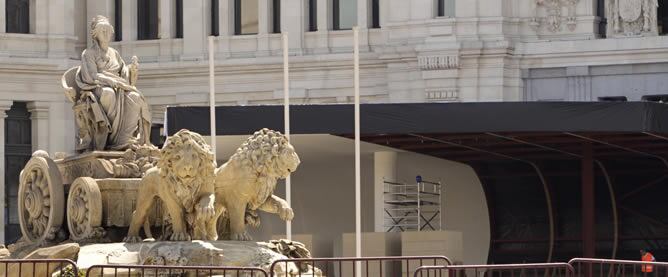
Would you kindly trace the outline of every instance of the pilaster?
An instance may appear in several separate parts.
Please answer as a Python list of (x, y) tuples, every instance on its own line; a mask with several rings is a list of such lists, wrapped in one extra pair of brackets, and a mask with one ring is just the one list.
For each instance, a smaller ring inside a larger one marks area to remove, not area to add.
[(171, 0), (160, 0), (159, 5), (159, 33), (160, 47), (158, 60), (162, 62), (163, 61), (171, 61), (173, 53), (172, 44), (171, 40), (175, 35), (176, 31), (175, 24), (175, 19), (176, 15), (175, 10), (175, 2)]
[(303, 0), (283, 0), (281, 3), (281, 32), (288, 32), (289, 36), (289, 48), (293, 51), (299, 51), (300, 53), (303, 46), (303, 39), (306, 28), (304, 17), (306, 13), (306, 2)]
[(3, 176), (0, 179), (0, 203), (2, 203), (2, 208), (0, 211), (0, 223), (2, 223), (2, 228), (0, 228), (0, 244), (5, 244), (5, 233), (4, 224), (6, 215), (5, 214), (5, 206), (8, 205), (5, 195), (5, 167), (5, 136), (8, 134), (5, 134), (5, 125), (6, 111), (11, 108), (12, 102), (10, 101), (0, 101), (0, 139), (0, 159), (0, 176)]
[[(107, 17), (114, 26), (115, 29), (119, 27), (115, 25), (114, 18), (116, 12), (122, 12), (120, 11), (114, 11), (114, 0), (86, 0), (86, 28), (87, 30), (86, 35), (89, 36), (90, 30), (90, 20), (97, 15), (101, 15)], [(92, 42), (90, 38), (91, 37), (87, 37), (86, 41), (88, 46), (90, 46)], [(120, 29), (116, 31), (121, 31)]]
[(137, 15), (137, 6), (138, 4), (136, 0), (122, 0), (122, 41), (133, 41), (137, 40), (137, 31), (138, 26)]
[(28, 103), (27, 107), (30, 114), (31, 123), (32, 129), (31, 128), (32, 142), (32, 151), (41, 150), (45, 151), (50, 152), (49, 144), (50, 134), (49, 114), (50, 104), (49, 102), (36, 101)]
[(258, 47), (256, 55), (259, 56), (266, 56), (270, 54), (270, 48), (269, 35), (271, 32), (272, 12), (272, 6), (270, 2), (272, 0), (254, 0), (258, 2), (258, 30), (257, 39)]
[(205, 3), (211, 1), (203, 0), (190, 0), (184, 1), (183, 14), (183, 31), (183, 53), (182, 60), (203, 60), (205, 56), (207, 45), (206, 41), (208, 36), (207, 25), (210, 14)]
[(5, 33), (6, 31), (6, 0), (0, 0), (0, 33)]
[(579, 66), (577, 67), (568, 67), (566, 70), (567, 77), (568, 95), (568, 101), (592, 101), (592, 90), (591, 77), (589, 74), (589, 66)]

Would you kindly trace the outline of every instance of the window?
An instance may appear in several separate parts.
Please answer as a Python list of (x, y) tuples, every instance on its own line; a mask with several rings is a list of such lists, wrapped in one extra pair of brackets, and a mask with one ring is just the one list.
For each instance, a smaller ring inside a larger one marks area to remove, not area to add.
[(235, 0), (235, 35), (257, 34), (259, 26), (258, 11), (258, 0)]
[(122, 39), (122, 0), (114, 0), (114, 12), (115, 10), (114, 19), (114, 37), (115, 41), (121, 41)]
[(272, 17), (273, 21), (272, 23), (273, 29), (273, 33), (281, 33), (281, 11), (280, 1), (282, 0), (272, 0)]
[(140, 40), (158, 39), (158, 0), (137, 0), (137, 12), (138, 24), (137, 39)]
[(353, 26), (357, 25), (357, 0), (333, 0), (333, 16), (334, 30), (345, 30), (352, 29)]
[(6, 33), (30, 33), (30, 9), (29, 0), (7, 0), (6, 5)]
[(371, 1), (372, 15), (372, 28), (380, 28), (380, 16), (379, 1), (381, 0), (373, 0)]
[(596, 14), (600, 21), (598, 27), (598, 34), (603, 37), (607, 36), (606, 35), (606, 30), (607, 20), (605, 14), (605, 0), (597, 0), (596, 13)]
[(438, 17), (442, 17), (445, 16), (445, 0), (437, 0), (437, 15)]
[(455, 15), (455, 1), (457, 0), (437, 0), (436, 7), (437, 11), (436, 15), (438, 16), (436, 17), (454, 17)]
[(175, 38), (183, 38), (183, 0), (175, 0), (175, 16), (176, 20), (175, 25), (176, 28), (175, 33)]
[(211, 0), (211, 35), (214, 36), (219, 36), (219, 0)]
[(664, 35), (668, 34), (668, 3), (663, 2), (665, 3), (660, 3), (657, 14), (658, 20), (658, 30), (660, 35)]
[(308, 5), (308, 20), (309, 18), (308, 25), (308, 31), (316, 31), (318, 30), (317, 25), (317, 0), (309, 0)]

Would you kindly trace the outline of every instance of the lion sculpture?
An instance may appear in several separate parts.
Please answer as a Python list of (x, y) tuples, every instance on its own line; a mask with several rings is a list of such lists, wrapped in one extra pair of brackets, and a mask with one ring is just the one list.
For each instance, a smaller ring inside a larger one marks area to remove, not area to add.
[(293, 211), (286, 201), (273, 194), (278, 180), (286, 178), (290, 173), (295, 171), (301, 162), (294, 148), (289, 142), (286, 137), (279, 132), (270, 130), (265, 128), (256, 132), (243, 143), (228, 161), (215, 171), (215, 196), (216, 216), (221, 224), (218, 229), (221, 238), (233, 240), (252, 240), (246, 231), (247, 220), (249, 225), (259, 224), (256, 217), (256, 210), (277, 214), (283, 220), (292, 220), (294, 215)]
[(196, 239), (217, 240), (218, 236), (216, 229), (214, 182), (214, 172), (216, 165), (211, 148), (199, 134), (183, 129), (167, 139), (163, 147), (160, 151), (160, 158), (156, 166), (148, 170), (142, 179), (138, 192), (137, 203), (125, 242), (140, 242), (139, 231), (145, 222), (156, 197), (160, 198), (162, 205), (170, 218), (172, 230), (169, 240), (178, 241)]

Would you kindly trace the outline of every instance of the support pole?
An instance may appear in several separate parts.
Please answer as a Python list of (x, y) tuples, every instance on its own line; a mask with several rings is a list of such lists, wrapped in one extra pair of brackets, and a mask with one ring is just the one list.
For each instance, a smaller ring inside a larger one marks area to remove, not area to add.
[(583, 258), (595, 258), (595, 203), (594, 172), (593, 153), (591, 143), (585, 143), (583, 146), (582, 169), (582, 224)]
[(209, 35), (208, 40), (208, 47), (209, 69), (209, 84), (210, 90), (209, 95), (210, 117), (210, 131), (211, 141), (210, 143), (213, 154), (214, 161), (216, 161), (216, 123), (215, 100), (214, 61), (214, 37)]
[[(354, 132), (355, 138), (355, 211), (355, 229), (356, 257), (362, 257), (361, 248), (361, 179), (360, 156), (360, 107), (359, 84), (359, 30), (357, 26), (353, 28), (353, 38), (354, 47), (353, 51), (354, 67), (354, 112), (355, 128)], [(358, 270), (356, 272), (358, 277), (361, 276), (360, 262), (357, 262), (356, 266)]]
[[(290, 142), (290, 101), (289, 82), (289, 78), (288, 41), (288, 32), (283, 32), (282, 36), (283, 58), (283, 70), (284, 76), (283, 80), (284, 102), (284, 132), (286, 137)], [(291, 205), (291, 178), (289, 174), (285, 179), (286, 191), (286, 201), (290, 207)], [(286, 221), (286, 239), (292, 240), (292, 230), (291, 221)]]

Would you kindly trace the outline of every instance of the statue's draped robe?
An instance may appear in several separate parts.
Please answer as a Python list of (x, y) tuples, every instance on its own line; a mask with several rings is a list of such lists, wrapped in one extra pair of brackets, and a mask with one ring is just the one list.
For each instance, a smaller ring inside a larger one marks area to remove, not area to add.
[(119, 54), (115, 49), (108, 47), (106, 52), (95, 45), (82, 53), (82, 64), (77, 73), (76, 82), (81, 90), (93, 92), (106, 115), (106, 122), (98, 122), (105, 125), (109, 131), (105, 149), (122, 150), (137, 142), (137, 137), (142, 131), (143, 124), (150, 124), (151, 119), (148, 105), (140, 93), (112, 87), (103, 80), (112, 79), (129, 85), (129, 69)]

